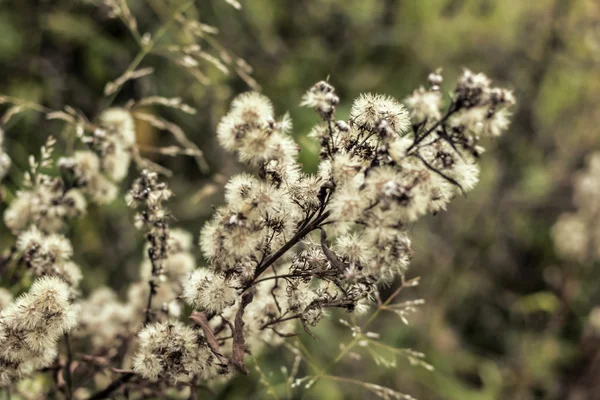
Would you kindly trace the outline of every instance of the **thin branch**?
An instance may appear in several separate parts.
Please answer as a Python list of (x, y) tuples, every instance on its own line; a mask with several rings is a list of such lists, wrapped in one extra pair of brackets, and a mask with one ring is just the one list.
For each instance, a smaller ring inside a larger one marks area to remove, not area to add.
[(445, 115), (431, 127), (419, 137), (415, 137), (415, 139), (412, 145), (407, 148), (406, 152), (407, 154), (439, 127), (441, 125), (447, 121), (451, 115), (458, 111), (458, 108), (454, 102), (453, 102), (448, 109)]
[(73, 381), (71, 372), (72, 356), (69, 334), (65, 332), (64, 338), (67, 356), (66, 364), (64, 369), (65, 373), (66, 387), (66, 396), (68, 400), (72, 399), (73, 387)]
[(245, 340), (243, 332), (244, 324), (243, 317), (245, 309), (252, 301), (254, 297), (254, 290), (248, 290), (242, 296), (241, 303), (236, 313), (235, 317), (233, 334), (232, 355), (232, 364), (241, 372), (247, 375), (248, 374), (248, 370), (244, 362), (245, 344)]
[(301, 314), (296, 314), (298, 315), (295, 315), (287, 317), (274, 320), (264, 324), (260, 329), (261, 330), (262, 330), (270, 326), (281, 323), (287, 321), (295, 319), (301, 318)]
[(133, 373), (126, 373), (115, 380), (111, 383), (104, 389), (91, 396), (88, 400), (96, 400), (105, 399), (109, 398), (111, 394), (134, 377), (136, 375)]
[(466, 193), (461, 185), (455, 179), (448, 176), (437, 169), (428, 163), (422, 156), (417, 153), (412, 153), (411, 156), (413, 156), (419, 159), (428, 169), (437, 174), (460, 189), (463, 195), (466, 195)]
[(303, 239), (307, 235), (314, 230), (318, 228), (321, 223), (325, 221), (330, 214), (328, 211), (322, 213), (313, 221), (308, 224), (303, 228), (296, 232), (297, 233), (275, 253), (268, 257), (256, 268), (255, 279), (257, 279), (260, 275), (289, 250)]
[[(151, 312), (153, 296), (157, 293), (156, 292), (157, 285), (152, 279), (150, 280), (149, 281), (149, 294), (147, 299), (147, 303), (145, 312), (145, 316), (144, 320), (143, 325), (144, 326), (148, 325), (151, 321), (151, 317), (152, 311)], [(154, 262), (151, 263), (154, 264)]]

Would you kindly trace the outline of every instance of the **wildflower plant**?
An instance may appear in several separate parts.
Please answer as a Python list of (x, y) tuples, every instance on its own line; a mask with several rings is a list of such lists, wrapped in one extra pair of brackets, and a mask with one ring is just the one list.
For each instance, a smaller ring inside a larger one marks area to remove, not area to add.
[[(427, 86), (416, 90), (402, 102), (386, 95), (362, 94), (354, 100), (347, 119), (336, 114), (340, 99), (329, 81), (318, 82), (301, 98), (301, 105), (315, 110), (318, 120), (310, 134), (320, 145), (318, 173), (305, 173), (297, 159), (300, 149), (291, 135), (292, 121), (287, 113), (278, 119), (271, 101), (256, 90), (237, 96), (215, 130), (219, 144), (246, 165), (248, 171), (232, 177), (225, 186), (225, 201), (201, 230), (199, 244), (207, 265), (198, 268), (193, 235), (175, 227), (168, 201), (174, 196), (164, 179), (171, 172), (142, 156), (143, 148), (136, 143), (136, 120), (170, 132), (178, 144), (153, 150), (162, 154), (193, 156), (202, 172), (208, 168), (200, 150), (178, 126), (146, 111), (147, 106), (171, 107), (187, 114), (196, 111), (178, 98), (150, 96), (115, 107), (110, 104), (124, 83), (150, 75), (150, 68), (137, 68), (147, 54), (154, 53), (175, 62), (201, 82), (205, 77), (198, 66), (204, 61), (226, 72), (231, 68), (254, 89), (258, 89), (246, 64), (220, 48), (218, 57), (204, 51), (197, 43), (160, 46), (159, 40), (172, 23), (198, 40), (214, 33), (211, 28), (185, 16), (186, 3), (155, 34), (143, 34), (124, 0), (104, 0), (104, 7), (123, 21), (142, 49), (124, 74), (105, 86), (106, 107), (91, 120), (71, 106), (59, 111), (1, 96), (0, 101), (11, 104), (4, 121), (25, 110), (41, 111), (47, 118), (65, 121), (78, 138), (78, 147), (73, 153), (56, 155), (56, 141), (51, 135), (37, 156), (31, 156), (21, 187), (5, 210), (3, 222), (16, 239), (0, 258), (0, 271), (5, 288), (4, 272), (19, 270), (34, 281), (29, 291), (14, 299), (11, 291), (0, 289), (0, 387), (11, 388), (32, 382), (35, 374), (53, 373), (53, 391), (67, 398), (107, 399), (126, 387), (133, 398), (162, 397), (174, 390), (192, 395), (199, 385), (218, 383), (240, 373), (249, 373), (247, 355), (259, 353), (265, 345), (286, 345), (296, 357), (286, 377), (289, 389), (310, 388), (319, 378), (356, 384), (381, 398), (413, 398), (382, 386), (328, 375), (324, 369), (300, 378), (300, 363), (310, 359), (287, 339), (303, 331), (308, 332), (334, 309), (360, 316), (376, 308), (368, 322), (360, 327), (343, 320), (354, 336), (334, 362), (359, 347), (367, 350), (377, 364), (392, 367), (398, 356), (430, 369), (420, 352), (386, 346), (367, 326), (382, 309), (395, 313), (404, 321), (423, 301), (391, 303), (403, 288), (415, 286), (419, 279), (406, 280), (405, 275), (413, 255), (408, 230), (419, 218), (445, 210), (455, 196), (472, 190), (478, 181), (482, 139), (499, 136), (508, 127), (510, 106), (515, 102), (510, 91), (492, 86), (487, 76), (464, 70), (446, 102), (442, 97), (442, 75), (438, 70), (429, 76)], [(78, 285), (87, 277), (73, 260), (74, 249), (67, 235), (69, 222), (84, 215), (90, 206), (103, 207), (121, 195), (120, 187), (134, 164), (138, 170), (137, 177), (124, 199), (135, 213), (130, 219), (146, 242), (137, 280), (130, 285), (124, 300), (110, 287), (101, 287), (84, 297)], [(0, 179), (5, 175), (11, 161), (3, 151), (0, 130)], [(379, 291), (399, 280), (403, 285), (384, 302)], [(262, 382), (268, 381), (256, 365)], [(238, 9), (238, 1), (227, 2)]]
[[(441, 111), (440, 74), (436, 72), (429, 76), (429, 87), (416, 90), (406, 101), (410, 109), (388, 96), (365, 94), (355, 99), (348, 120), (336, 119), (336, 107), (340, 101), (332, 85), (324, 81), (316, 83), (302, 99), (302, 105), (315, 109), (321, 120), (310, 132), (321, 144), (319, 172), (315, 175), (303, 173), (297, 159), (299, 149), (290, 136), (291, 121), (288, 115), (276, 120), (271, 101), (255, 91), (238, 96), (217, 128), (219, 142), (257, 173), (234, 176), (225, 187), (226, 202), (200, 232), (200, 245), (209, 263), (208, 271), (196, 272), (184, 283), (185, 301), (203, 315), (201, 325), (208, 337), (214, 334), (210, 331), (226, 332), (227, 341), (217, 341), (215, 352), (230, 354), (229, 363), (245, 373), (244, 353), (260, 347), (260, 342), (276, 343), (295, 333), (295, 319), (307, 332), (331, 309), (342, 309), (361, 315), (379, 298), (379, 288), (390, 284), (406, 272), (412, 254), (407, 228), (422, 216), (444, 210), (455, 195), (471, 190), (478, 180), (477, 158), (484, 150), (479, 144), (480, 138), (496, 136), (507, 127), (508, 108), (514, 101), (509, 91), (491, 87), (488, 77), (465, 70), (459, 79), (446, 112)], [(418, 302), (411, 303), (394, 310), (403, 318)], [(219, 293), (211, 303), (202, 293)]]

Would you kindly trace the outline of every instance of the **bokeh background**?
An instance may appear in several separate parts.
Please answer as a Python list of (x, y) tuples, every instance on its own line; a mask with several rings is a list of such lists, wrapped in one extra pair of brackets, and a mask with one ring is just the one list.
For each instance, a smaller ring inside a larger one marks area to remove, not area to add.
[[(426, 302), (405, 326), (394, 313), (382, 314), (370, 328), (380, 333), (384, 343), (425, 353), (435, 370), (431, 372), (400, 359), (393, 369), (377, 365), (367, 353), (350, 354), (330, 370), (331, 374), (387, 386), (423, 400), (514, 399), (600, 399), (600, 333), (589, 319), (594, 307), (600, 304), (600, 273), (597, 262), (573, 263), (558, 258), (549, 231), (561, 213), (572, 209), (573, 173), (584, 166), (586, 155), (600, 148), (600, 4), (595, 0), (244, 0), (240, 11), (221, 0), (197, 0), (190, 15), (219, 29), (214, 43), (200, 43), (214, 50), (217, 45), (246, 60), (254, 69), (253, 76), (280, 114), (289, 111), (295, 123), (294, 135), (302, 147), (301, 159), (307, 172), (316, 170), (318, 145), (306, 136), (316, 118), (311, 110), (299, 108), (300, 95), (315, 82), (328, 77), (343, 101), (337, 112), (345, 116), (354, 97), (363, 92), (383, 92), (401, 99), (426, 81), (428, 73), (442, 66), (447, 92), (463, 67), (488, 74), (498, 85), (512, 88), (518, 101), (511, 131), (485, 147), (489, 150), (483, 157), (481, 183), (468, 197), (455, 200), (446, 212), (424, 219), (411, 228), (415, 254), (408, 277), (421, 276), (421, 285), (402, 294), (401, 300), (423, 298)], [(103, 85), (121, 75), (140, 49), (122, 22), (109, 18), (106, 7), (80, 0), (0, 0), (0, 92), (58, 109), (70, 104), (92, 118), (101, 110)], [(178, 65), (150, 54), (142, 64), (156, 68), (153, 76), (125, 85), (114, 104), (148, 95), (179, 96), (199, 110), (195, 116), (183, 116), (175, 111), (153, 110), (178, 123), (207, 156), (211, 173), (202, 175), (191, 158), (150, 156), (175, 172), (168, 181), (177, 196), (170, 205), (177, 225), (196, 234), (222, 198), (222, 182), (242, 167), (216, 145), (214, 130), (232, 98), (249, 87), (236, 73), (226, 75), (208, 64), (201, 67), (211, 84), (201, 84)], [(120, 199), (107, 208), (94, 209), (70, 228), (77, 262), (85, 268), (84, 293), (104, 284), (123, 290), (128, 281), (137, 279), (143, 239), (131, 226), (132, 213)], [(12, 198), (27, 166), (27, 154), (36, 153), (49, 134), (59, 137), (58, 153), (72, 150), (72, 131), (35, 113), (22, 113), (7, 123), (7, 148), (14, 165), (4, 183), (1, 212)], [(327, 365), (351, 338), (351, 331), (337, 321), (344, 313), (323, 321), (315, 331), (316, 340), (305, 334), (299, 338), (320, 365)], [(164, 23), (181, 1), (129, 0), (142, 32), (152, 32)], [(239, 377), (202, 397), (220, 399), (261, 399), (269, 396), (256, 371), (249, 377)], [(297, 399), (371, 399), (374, 395), (358, 386), (323, 380), (309, 390), (297, 390)], [(281, 365), (290, 366), (294, 357), (283, 348), (266, 351), (256, 359), (266, 379), (285, 396)], [(137, 127), (138, 143), (161, 146), (172, 142), (171, 136), (140, 122)], [(184, 43), (190, 38), (175, 28), (165, 34), (165, 43)], [(0, 223), (0, 250), (14, 239)], [(311, 371), (303, 362), (299, 376)]]

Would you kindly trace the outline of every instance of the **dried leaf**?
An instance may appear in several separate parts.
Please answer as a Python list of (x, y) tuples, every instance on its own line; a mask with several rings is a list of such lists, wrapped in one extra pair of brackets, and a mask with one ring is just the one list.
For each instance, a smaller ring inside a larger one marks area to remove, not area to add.
[(209, 323), (205, 312), (198, 312), (194, 311), (189, 318), (201, 327), (203, 331), (208, 344), (212, 351), (215, 355), (222, 363), (226, 364), (227, 360), (220, 351), (220, 347), (218, 342)]
[(235, 321), (233, 334), (232, 355), (232, 363), (238, 370), (247, 375), (248, 374), (248, 370), (244, 362), (245, 345), (245, 341), (243, 333), (243, 329), (245, 324), (243, 320), (244, 311), (248, 304), (252, 302), (254, 295), (254, 291), (246, 291), (242, 296), (241, 303), (235, 317)]

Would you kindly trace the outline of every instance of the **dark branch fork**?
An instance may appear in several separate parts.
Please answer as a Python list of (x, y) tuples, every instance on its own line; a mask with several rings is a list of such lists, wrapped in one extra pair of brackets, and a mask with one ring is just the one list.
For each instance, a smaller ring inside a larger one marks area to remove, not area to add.
[[(438, 121), (434, 125), (427, 129), (423, 134), (419, 135), (415, 131), (415, 138), (413, 143), (406, 151), (407, 154), (414, 149), (425, 139), (439, 127), (443, 125), (453, 114), (459, 110), (457, 103), (453, 102), (448, 109), (445, 115)], [(454, 147), (453, 143), (450, 144)]]

